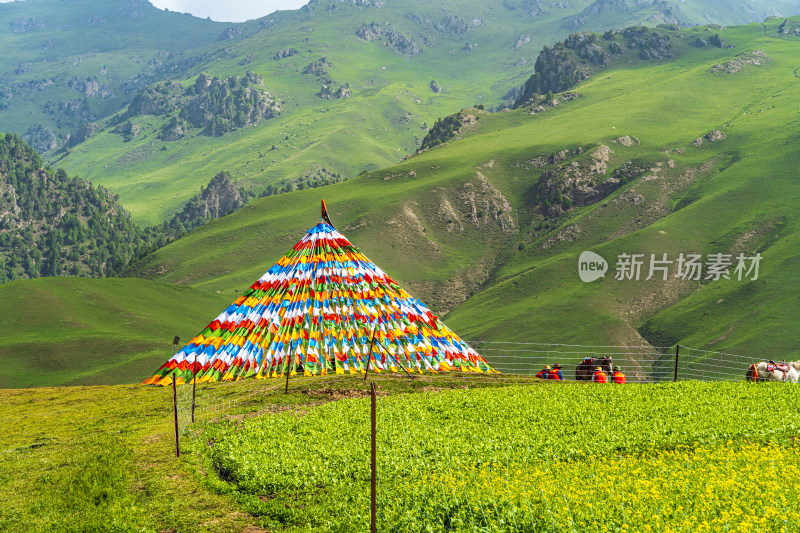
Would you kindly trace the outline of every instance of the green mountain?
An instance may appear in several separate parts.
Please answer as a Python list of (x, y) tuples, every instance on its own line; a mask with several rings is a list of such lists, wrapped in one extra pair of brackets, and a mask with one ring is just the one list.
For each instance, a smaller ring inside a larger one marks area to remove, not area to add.
[[(87, 1), (53, 4), (53, 0), (36, 0), (5, 8), (7, 24), (26, 32), (10, 34), (10, 42), (28, 52), (4, 67), (7, 89), (0, 116), (10, 121), (8, 126), (41, 150), (51, 148), (46, 159), (117, 193), (137, 221), (153, 224), (167, 219), (216, 174), (226, 170), (251, 197), (338, 181), (399, 162), (417, 149), (429, 126), (441, 117), (480, 102), (490, 109), (513, 103), (517, 89), (530, 75), (538, 50), (580, 28), (601, 30), (633, 24), (673, 23), (687, 25), (752, 21), (770, 13), (792, 14), (800, 6), (790, 1), (732, 6), (714, 0), (692, 0), (680, 3), (613, 0), (554, 2), (511, 0), (491, 5), (471, 0), (442, 9), (417, 0), (399, 3), (378, 1), (312, 2), (300, 10), (276, 13), (245, 24), (224, 26), (178, 14), (161, 12), (138, 0), (101, 4)], [(62, 38), (52, 30), (66, 26), (88, 38), (68, 41), (70, 46), (59, 48)], [(109, 45), (103, 41), (145, 24), (148, 30)], [(215, 83), (205, 95), (194, 92), (203, 73)], [(58, 13), (69, 14), (68, 24), (41, 15), (48, 6)], [(263, 79), (245, 88), (247, 95), (227, 80)], [(57, 62), (57, 77), (51, 71)]]
[[(216, 49), (224, 47), (224, 42), (216, 40), (230, 25), (159, 10), (144, 0), (79, 0), (75, 1), (28, 0), (0, 4), (0, 45), (6, 53), (0, 63), (0, 116), (5, 129), (23, 136), (40, 152), (78, 143), (93, 132), (87, 125), (116, 112), (129, 103), (136, 90), (166, 77), (175, 75), (210, 59)], [(187, 52), (209, 44), (208, 50)]]
[[(800, 352), (792, 327), (799, 317), (793, 303), (800, 289), (796, 278), (800, 232), (793, 202), (799, 192), (793, 170), (797, 155), (796, 59), (800, 37), (800, 19), (793, 18), (729, 28), (630, 30), (567, 39), (556, 47), (565, 62), (587, 67), (589, 74), (564, 93), (530, 94), (516, 109), (493, 113), (475, 108), (464, 109), (456, 120), (442, 120), (440, 143), (396, 165), (332, 185), (263, 198), (228, 216), (212, 221), (134, 265), (125, 275), (154, 280), (118, 279), (113, 289), (84, 280), (125, 310), (125, 295), (147, 290), (150, 314), (137, 314), (140, 331), (160, 331), (156, 337), (195, 333), (297, 241), (318, 218), (319, 198), (326, 198), (334, 225), (410, 292), (433, 305), (451, 328), (470, 340), (660, 346), (683, 345), (762, 358), (797, 359)], [(3, 323), (0, 345), (23, 333), (43, 340), (29, 355), (53, 348), (79, 354), (83, 331), (72, 330), (73, 338), (44, 336), (44, 327)], [(162, 311), (175, 305), (162, 282), (180, 284), (193, 314), (170, 317), (170, 328), (159, 330)], [(586, 283), (579, 278), (579, 258), (584, 251), (593, 251), (609, 263), (605, 277)], [(0, 287), (0, 301), (7, 302), (11, 294), (49, 293), (59, 280), (19, 281)], [(700, 255), (702, 274), (699, 280), (678, 278), (680, 256)], [(615, 279), (627, 255), (642, 261), (639, 279)], [(128, 345), (116, 351), (121, 366), (154, 352)], [(640, 42), (661, 42), (671, 57), (642, 58)], [(739, 253), (752, 268), (754, 256), (760, 255), (759, 273), (735, 270)], [(607, 64), (592, 63), (579, 54), (598, 50), (609, 55)], [(35, 299), (18, 296), (4, 308), (27, 307)], [(691, 351), (681, 364), (698, 364), (705, 354)], [(730, 261), (726, 278), (713, 279), (724, 259)], [(646, 280), (651, 266), (667, 266), (666, 280), (658, 269)], [(67, 308), (51, 315), (68, 317), (79, 311)], [(135, 381), (147, 374), (117, 372)], [(125, 336), (150, 339), (130, 328)], [(612, 57), (615, 43), (626, 51)], [(18, 383), (36, 381), (22, 373)], [(548, 69), (535, 72), (548, 80)], [(724, 46), (709, 45), (716, 37)]]
[[(139, 263), (130, 274), (217, 290), (244, 287), (313, 222), (320, 195), (328, 200), (334, 221), (363, 251), (413, 292), (445, 312), (448, 325), (471, 339), (623, 344), (684, 345), (796, 360), (800, 347), (793, 338), (791, 325), (798, 317), (790, 303), (800, 288), (796, 280), (798, 228), (793, 206), (797, 186), (791, 170), (796, 156), (795, 58), (800, 21), (779, 19), (741, 27), (654, 32), (669, 40), (671, 59), (647, 60), (624, 55), (571, 89), (571, 96), (555, 95), (556, 104), (537, 103), (497, 114), (468, 108), (456, 138), (392, 167), (325, 188), (261, 200), (231, 216), (209, 224)], [(578, 277), (578, 258), (584, 250), (593, 250), (608, 261), (610, 270), (602, 280), (584, 284)], [(639, 280), (614, 279), (620, 254), (642, 254), (646, 261)], [(699, 254), (704, 265), (700, 280), (677, 278), (679, 255)], [(757, 280), (752, 272), (738, 281), (736, 256), (753, 257), (762, 256)], [(708, 268), (713, 254), (729, 255), (728, 279), (714, 280)], [(672, 260), (666, 281), (659, 270), (647, 281), (650, 253), (661, 259)], [(606, 41), (595, 37), (605, 51), (614, 41), (628, 48), (630, 35), (622, 30)], [(727, 45), (697, 47), (698, 38), (707, 41), (717, 35)]]
[(119, 203), (117, 197), (102, 187), (94, 187), (89, 181), (70, 177), (61, 169), (56, 171), (44, 166), (39, 155), (15, 134), (0, 134), (0, 284), (13, 279), (64, 275), (102, 277), (120, 271), (134, 259), (145, 255), (170, 240), (166, 233), (159, 228), (142, 228), (135, 224)]

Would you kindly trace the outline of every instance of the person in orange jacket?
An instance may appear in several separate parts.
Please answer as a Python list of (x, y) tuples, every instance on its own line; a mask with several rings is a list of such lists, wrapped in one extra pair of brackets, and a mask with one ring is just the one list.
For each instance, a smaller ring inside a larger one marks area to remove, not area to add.
[(612, 376), (612, 383), (619, 384), (626, 384), (626, 378), (625, 374), (621, 372), (619, 366), (614, 366)]
[(538, 372), (535, 376), (537, 378), (544, 379), (548, 379), (551, 368), (549, 365), (545, 365), (543, 369)]
[(607, 383), (607, 373), (603, 372), (602, 367), (597, 366), (591, 380), (595, 383)]
[(561, 364), (556, 363), (550, 371), (548, 375), (548, 379), (555, 380), (563, 380), (563, 374), (561, 370)]

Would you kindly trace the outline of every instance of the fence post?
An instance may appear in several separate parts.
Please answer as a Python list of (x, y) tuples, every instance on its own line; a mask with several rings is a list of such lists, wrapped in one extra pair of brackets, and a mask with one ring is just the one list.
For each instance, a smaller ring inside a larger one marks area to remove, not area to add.
[(376, 386), (373, 381), (371, 384), (371, 494), (370, 509), (371, 533), (377, 533), (377, 507), (376, 503), (377, 473), (377, 468), (376, 457), (377, 453), (376, 430)]
[(370, 346), (367, 355), (367, 362), (365, 372), (364, 379), (366, 382), (369, 372), (370, 362), (373, 351), (375, 336), (375, 332), (376, 326), (373, 326), (371, 334)]
[(177, 391), (176, 378), (174, 373), (172, 377), (173, 399), (174, 422), (175, 444), (175, 449), (176, 457), (180, 457), (179, 438), (178, 411), (177, 398)]
[(674, 375), (673, 382), (677, 382), (678, 374), (679, 349), (680, 344), (676, 344), (675, 357)]
[[(286, 375), (285, 390), (285, 394), (288, 394), (289, 388), (289, 379), (291, 360), (287, 358), (290, 356), (287, 356)], [(291, 357), (295, 357), (295, 355), (291, 353)]]

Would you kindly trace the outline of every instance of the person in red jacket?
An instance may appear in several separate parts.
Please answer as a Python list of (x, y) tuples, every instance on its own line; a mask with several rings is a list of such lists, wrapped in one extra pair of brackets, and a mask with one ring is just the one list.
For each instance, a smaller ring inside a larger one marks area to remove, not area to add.
[(602, 368), (598, 366), (595, 369), (592, 379), (593, 383), (607, 383), (607, 373), (603, 372)]
[(621, 372), (618, 366), (614, 366), (612, 376), (612, 383), (619, 384), (626, 384), (626, 378), (625, 374)]
[(547, 365), (534, 376), (537, 378), (544, 379), (548, 379), (551, 368), (549, 365)]
[(563, 374), (561, 370), (561, 365), (557, 363), (556, 363), (550, 371), (548, 375), (548, 379), (555, 380), (563, 380)]

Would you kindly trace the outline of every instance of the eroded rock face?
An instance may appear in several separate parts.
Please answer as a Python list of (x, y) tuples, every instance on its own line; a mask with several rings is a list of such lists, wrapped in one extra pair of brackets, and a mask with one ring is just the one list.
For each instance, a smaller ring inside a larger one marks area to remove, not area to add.
[(26, 142), (38, 152), (43, 153), (49, 151), (57, 146), (57, 139), (55, 134), (51, 128), (47, 127), (40, 123), (36, 123), (28, 128), (23, 138)]
[(469, 208), (469, 221), (477, 228), (493, 223), (497, 224), (503, 232), (514, 232), (518, 228), (514, 219), (512, 206), (504, 195), (490, 183), (481, 172), (476, 172), (476, 179), (466, 184), (460, 197), (461, 201)]
[[(549, 218), (560, 218), (569, 207), (590, 205), (603, 199), (625, 184), (642, 176), (650, 170), (648, 166), (628, 161), (619, 166), (609, 176), (609, 167), (613, 150), (606, 145), (599, 145), (590, 155), (592, 157), (575, 159), (582, 151), (562, 151), (545, 158), (536, 158), (528, 162), (534, 166), (544, 169), (537, 182), (527, 194), (529, 204), (538, 208), (542, 214)], [(632, 145), (634, 141), (626, 136)]]
[(200, 193), (188, 201), (176, 217), (185, 227), (192, 228), (207, 221), (224, 216), (242, 207), (245, 203), (236, 187), (227, 173), (223, 172), (213, 177), (207, 187), (203, 188)]

